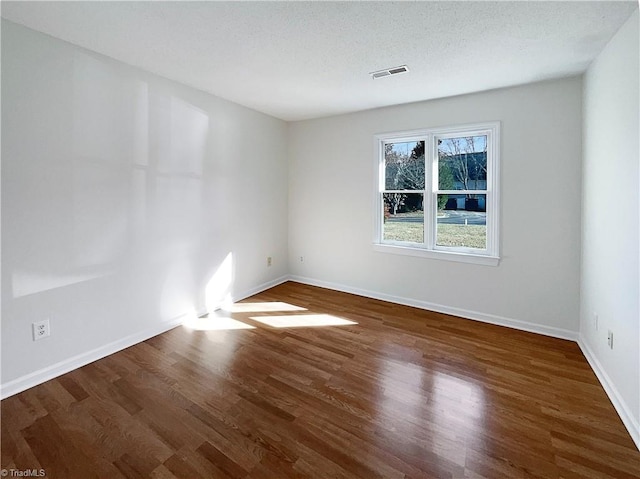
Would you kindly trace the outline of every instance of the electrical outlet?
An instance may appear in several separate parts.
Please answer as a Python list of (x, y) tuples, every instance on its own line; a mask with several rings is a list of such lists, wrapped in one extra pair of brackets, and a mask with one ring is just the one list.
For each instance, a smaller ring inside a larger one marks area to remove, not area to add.
[(599, 320), (598, 313), (594, 311), (593, 315), (594, 327), (597, 332), (599, 328)]
[(44, 338), (50, 336), (50, 323), (48, 319), (41, 321), (32, 323), (33, 335), (33, 340), (36, 341)]
[(302, 256), (300, 256), (299, 259), (300, 262), (304, 262), (304, 257)]
[(268, 257), (267, 258), (267, 265), (269, 268), (272, 264), (272, 257), (270, 256)]
[(613, 332), (610, 330), (608, 330), (608, 339), (607, 337), (608, 347), (609, 345), (610, 349), (613, 349), (613, 344), (614, 339), (613, 336)]

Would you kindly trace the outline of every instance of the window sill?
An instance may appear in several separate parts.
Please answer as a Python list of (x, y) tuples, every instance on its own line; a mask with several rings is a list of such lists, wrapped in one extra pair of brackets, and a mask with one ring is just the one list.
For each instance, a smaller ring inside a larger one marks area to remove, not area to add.
[(498, 266), (500, 258), (496, 256), (481, 255), (475, 254), (434, 250), (429, 250), (422, 248), (385, 244), (373, 244), (373, 249), (378, 252), (395, 254), (441, 260), (491, 266)]

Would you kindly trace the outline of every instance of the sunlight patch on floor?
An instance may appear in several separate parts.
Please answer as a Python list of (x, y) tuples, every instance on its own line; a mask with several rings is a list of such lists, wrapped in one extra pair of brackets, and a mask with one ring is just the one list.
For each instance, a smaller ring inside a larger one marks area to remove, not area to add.
[(269, 316), (265, 316), (249, 317), (253, 320), (267, 325), (272, 327), (279, 328), (310, 327), (353, 325), (358, 323), (331, 315), (327, 314), (301, 314), (299, 315)]
[(189, 314), (182, 325), (187, 328), (199, 331), (233, 330), (248, 329), (255, 329), (255, 327), (229, 317), (210, 315), (203, 317), (199, 317), (194, 314)]
[(251, 303), (237, 303), (223, 306), (223, 310), (233, 313), (245, 313), (268, 312), (291, 311), (306, 311), (306, 308), (300, 307), (283, 302), (255, 302)]

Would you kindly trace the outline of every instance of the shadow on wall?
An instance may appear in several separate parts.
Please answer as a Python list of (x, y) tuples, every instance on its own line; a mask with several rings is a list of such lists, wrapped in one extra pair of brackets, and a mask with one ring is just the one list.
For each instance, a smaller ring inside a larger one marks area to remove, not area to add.
[[(28, 165), (12, 169), (7, 181), (16, 181), (16, 190), (24, 202), (9, 209), (12, 241), (5, 243), (5, 276), (12, 287), (6, 291), (14, 299), (115, 275), (118, 292), (125, 292), (133, 288), (147, 288), (150, 294), (162, 296), (156, 302), (162, 320), (184, 314), (193, 300), (202, 272), (198, 271), (205, 213), (202, 182), (204, 161), (209, 147), (210, 119), (207, 112), (147, 82), (89, 54), (75, 52), (70, 85), (59, 82), (52, 85), (51, 97), (60, 97), (55, 106), (64, 106), (71, 111), (53, 113), (51, 108), (43, 110), (39, 121), (49, 129), (57, 122), (59, 141), (52, 132), (39, 139), (42, 144), (27, 145)], [(41, 234), (33, 235), (33, 225), (38, 225)], [(36, 124), (36, 133), (46, 128)]]

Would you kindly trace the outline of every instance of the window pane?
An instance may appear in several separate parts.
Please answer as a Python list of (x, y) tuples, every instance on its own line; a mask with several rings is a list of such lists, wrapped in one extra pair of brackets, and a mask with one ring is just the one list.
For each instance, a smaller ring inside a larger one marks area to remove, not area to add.
[(425, 180), (424, 141), (414, 142), (384, 143), (385, 165), (385, 189), (390, 190), (424, 190)]
[(444, 246), (486, 249), (486, 195), (438, 195), (438, 212), (436, 242), (436, 246)]
[(486, 190), (487, 170), (487, 135), (438, 139), (438, 190)]
[(383, 240), (388, 241), (400, 241), (420, 243), (424, 243), (424, 216), (423, 205), (424, 195), (421, 193), (411, 193), (407, 194), (393, 193), (383, 193), (384, 209)]

